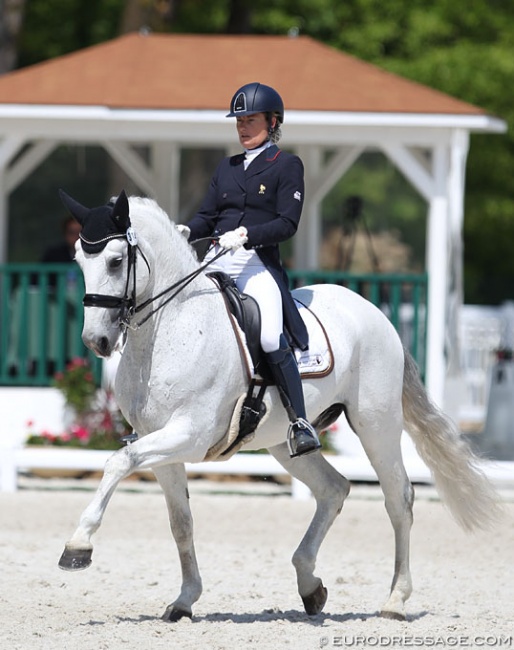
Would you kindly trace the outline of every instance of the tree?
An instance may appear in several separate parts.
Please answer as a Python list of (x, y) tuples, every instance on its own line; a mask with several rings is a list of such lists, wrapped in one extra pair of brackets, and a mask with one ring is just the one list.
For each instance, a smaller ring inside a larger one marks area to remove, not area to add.
[(0, 3), (0, 75), (15, 68), (17, 64), (18, 48), (18, 38), (23, 22), (23, 17), (25, 0), (2, 0)]

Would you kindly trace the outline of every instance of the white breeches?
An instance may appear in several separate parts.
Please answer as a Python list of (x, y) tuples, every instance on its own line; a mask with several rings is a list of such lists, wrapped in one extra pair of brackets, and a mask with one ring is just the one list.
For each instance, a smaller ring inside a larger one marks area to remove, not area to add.
[[(234, 251), (230, 251), (221, 257), (207, 268), (207, 272), (214, 271), (223, 271), (231, 277), (240, 291), (253, 297), (259, 305), (261, 316), (261, 347), (266, 353), (278, 350), (280, 346), (280, 337), (283, 331), (283, 318), (281, 293), (277, 284), (254, 250), (247, 250), (243, 247)], [(210, 261), (221, 249), (216, 245), (206, 255), (204, 262)]]

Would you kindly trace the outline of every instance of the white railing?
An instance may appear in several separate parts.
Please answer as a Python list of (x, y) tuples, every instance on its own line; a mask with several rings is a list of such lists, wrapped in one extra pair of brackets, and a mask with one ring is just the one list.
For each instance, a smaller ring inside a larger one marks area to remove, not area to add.
[[(11, 449), (4, 448), (0, 450), (0, 491), (16, 492), (18, 481), (18, 473), (44, 469), (60, 470), (103, 471), (106, 460), (113, 452), (108, 451), (47, 447), (28, 446), (23, 448)], [(242, 476), (283, 476), (287, 474), (283, 467), (269, 454), (258, 454), (240, 453), (223, 462), (205, 462), (186, 464), (187, 474), (220, 474)], [(377, 482), (377, 477), (367, 458), (359, 455), (345, 456), (327, 453), (326, 458), (337, 470), (349, 479), (354, 481)], [(429, 470), (417, 457), (406, 459), (407, 471), (412, 481), (422, 483), (431, 483), (431, 476)], [(303, 484), (292, 478), (292, 496), (298, 498), (310, 493)]]
[(514, 303), (506, 303), (500, 307), (466, 305), (461, 308), (459, 316), (459, 340), (461, 375), (464, 388), (464, 400), (460, 408), (461, 422), (481, 427), (485, 422), (489, 397), (492, 369), (496, 360), (496, 350), (502, 347), (514, 347)]
[[(53, 447), (43, 448), (34, 446), (15, 449), (0, 449), (0, 491), (13, 492), (17, 490), (19, 472), (44, 469), (61, 470), (102, 471), (111, 451), (69, 449)], [(240, 453), (223, 462), (203, 462), (185, 465), (189, 475), (207, 475), (220, 474), (240, 476), (283, 476), (288, 475), (283, 467), (269, 454), (256, 454)], [(362, 452), (350, 455), (326, 454), (325, 457), (336, 470), (351, 481), (377, 482), (377, 477), (367, 458)], [(417, 455), (409, 450), (409, 438), (403, 449), (404, 461), (409, 478), (414, 483), (433, 483), (430, 471)], [(514, 487), (514, 462), (499, 462), (485, 461), (480, 464), (482, 469), (493, 482), (510, 487)], [(293, 478), (291, 482), (292, 498), (308, 498), (311, 492), (299, 481)]]

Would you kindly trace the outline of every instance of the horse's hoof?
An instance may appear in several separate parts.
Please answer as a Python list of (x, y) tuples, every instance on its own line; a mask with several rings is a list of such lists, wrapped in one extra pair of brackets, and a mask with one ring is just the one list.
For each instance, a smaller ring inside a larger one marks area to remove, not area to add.
[(173, 605), (169, 605), (166, 610), (161, 619), (167, 622), (176, 622), (185, 617), (192, 619), (192, 613), (193, 612), (178, 608)]
[(399, 612), (382, 610), (380, 613), (380, 617), (388, 619), (402, 621), (406, 620), (406, 616), (403, 614)]
[(308, 596), (304, 597), (302, 595), (302, 599), (306, 613), (310, 616), (314, 616), (321, 613), (327, 600), (328, 592), (321, 581), (319, 585), (313, 593)]
[(74, 571), (83, 570), (89, 567), (92, 562), (92, 549), (77, 549), (65, 548), (65, 549), (58, 563), (59, 568), (68, 571)]

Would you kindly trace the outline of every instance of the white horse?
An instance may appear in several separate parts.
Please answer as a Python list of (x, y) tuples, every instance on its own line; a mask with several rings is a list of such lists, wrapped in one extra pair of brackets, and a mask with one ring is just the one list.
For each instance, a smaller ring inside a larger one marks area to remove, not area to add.
[[(86, 253), (84, 242), (77, 244), (76, 258), (84, 274), (86, 290), (83, 341), (100, 357), (107, 357), (124, 342), (114, 393), (124, 415), (140, 438), (116, 452), (108, 460), (98, 490), (81, 517), (78, 528), (66, 544), (59, 565), (66, 570), (84, 569), (91, 563), (91, 536), (99, 528), (105, 509), (119, 482), (138, 469), (152, 468), (165, 494), (172, 531), (178, 548), (182, 572), (182, 586), (179, 595), (167, 608), (162, 618), (171, 621), (192, 616), (192, 607), (201, 595), (202, 585), (195, 554), (185, 464), (201, 461), (226, 434), (238, 399), (247, 391), (248, 379), (241, 353), (221, 292), (203, 272), (196, 274), (201, 265), (185, 237), (153, 200), (121, 195), (113, 207), (89, 210), (65, 195), (63, 200), (78, 220), (101, 233), (105, 219), (109, 233), (98, 252)], [(395, 537), (394, 573), (390, 594), (381, 611), (383, 616), (404, 619), (405, 603), (412, 590), (409, 563), (409, 545), (414, 493), (402, 462), (400, 439), (404, 428), (411, 434), (420, 455), (432, 471), (439, 492), (455, 519), (466, 529), (489, 524), (496, 509), (496, 495), (450, 421), (428, 399), (411, 356), (403, 348), (396, 331), (381, 311), (357, 294), (340, 286), (318, 285), (295, 290), (293, 295), (320, 317), (330, 340), (334, 361), (333, 371), (323, 378), (303, 380), (308, 419), (326, 425), (344, 409), (349, 424), (359, 438), (380, 481)], [(331, 466), (320, 452), (290, 459), (286, 442), (287, 416), (276, 389), (271, 386), (264, 397), (268, 416), (245, 449), (267, 449), (292, 476), (306, 484), (316, 499), (316, 512), (292, 559), (297, 575), (298, 590), (308, 615), (321, 613), (328, 593), (314, 571), (318, 549), (349, 493), (351, 483)]]

